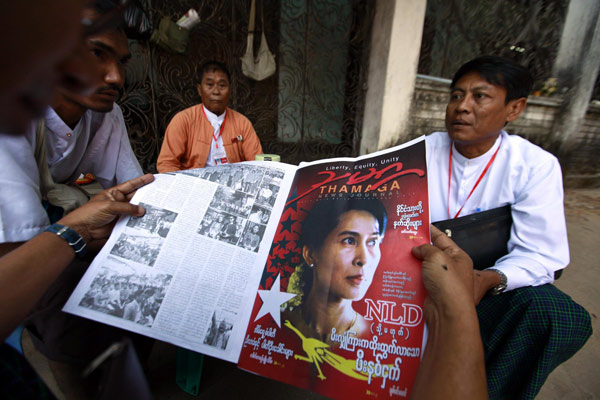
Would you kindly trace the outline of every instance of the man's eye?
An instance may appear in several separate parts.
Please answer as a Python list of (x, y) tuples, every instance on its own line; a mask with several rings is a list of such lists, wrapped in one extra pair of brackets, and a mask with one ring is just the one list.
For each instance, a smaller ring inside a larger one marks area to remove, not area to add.
[(475, 96), (475, 98), (480, 99), (482, 99), (486, 97), (486, 95), (482, 93), (476, 93)]
[(92, 48), (92, 53), (93, 53), (95, 57), (100, 58), (102, 54), (102, 51), (99, 49), (95, 49), (97, 48), (93, 49)]
[(353, 237), (347, 237), (342, 240), (342, 242), (345, 244), (349, 245), (353, 245), (357, 242), (356, 241)]
[(462, 95), (460, 94), (454, 93), (456, 94), (451, 94), (450, 97), (451, 100), (458, 100), (462, 98)]

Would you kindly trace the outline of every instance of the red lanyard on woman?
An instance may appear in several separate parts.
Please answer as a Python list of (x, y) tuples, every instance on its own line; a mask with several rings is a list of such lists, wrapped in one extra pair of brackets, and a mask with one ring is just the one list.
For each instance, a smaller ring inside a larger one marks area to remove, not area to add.
[[(461, 212), (469, 198), (470, 198), (474, 191), (481, 181), (495, 159), (498, 152), (500, 148), (502, 141), (502, 135), (501, 137), (500, 144), (487, 164), (483, 171), (480, 175), (473, 187), (471, 191), (454, 217), (457, 218)], [(448, 188), (447, 203), (448, 215), (449, 219), (451, 215), (449, 206), (451, 182), (452, 168), (453, 142), (451, 142), (449, 154), (449, 169)]]
[[(226, 113), (223, 122), (220, 127), (218, 134), (215, 136), (213, 127), (213, 139), (215, 140), (216, 144), (216, 148), (218, 148), (218, 139), (221, 135), (226, 121), (227, 115)], [(204, 113), (204, 114), (210, 124), (210, 121), (203, 106), (202, 105), (202, 109)]]

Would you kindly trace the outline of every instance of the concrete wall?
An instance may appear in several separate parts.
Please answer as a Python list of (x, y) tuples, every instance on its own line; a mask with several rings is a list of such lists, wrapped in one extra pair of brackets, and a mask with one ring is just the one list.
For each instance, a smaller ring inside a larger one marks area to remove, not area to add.
[[(590, 104), (581, 129), (569, 139), (575, 150), (560, 160), (563, 167), (565, 186), (570, 187), (600, 187), (600, 104)], [(445, 130), (444, 119), (450, 81), (443, 79), (419, 76), (416, 81), (406, 139), (410, 139), (436, 131)], [(561, 98), (533, 97), (528, 98), (527, 108), (521, 116), (506, 127), (509, 133), (517, 134), (546, 149), (550, 148), (552, 144), (551, 133), (556, 116), (560, 110)]]
[(424, 0), (378, 0), (373, 24), (369, 65), (368, 87), (366, 96), (360, 147), (360, 154), (370, 153), (406, 141), (402, 133), (407, 132), (406, 125), (411, 105), (418, 62), (426, 4)]

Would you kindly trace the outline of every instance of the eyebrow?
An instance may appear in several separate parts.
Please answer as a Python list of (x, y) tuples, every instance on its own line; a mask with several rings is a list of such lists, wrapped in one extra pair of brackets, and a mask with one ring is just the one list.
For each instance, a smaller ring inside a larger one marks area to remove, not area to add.
[(112, 46), (108, 45), (102, 41), (97, 39), (89, 39), (89, 42), (95, 46), (96, 46), (110, 53), (120, 60), (122, 62), (127, 62), (130, 58), (131, 60), (132, 54), (128, 52), (122, 56), (120, 56)]
[[(480, 85), (472, 88), (471, 91), (483, 90), (487, 90), (491, 88), (493, 86), (489, 85), (485, 85), (484, 83), (484, 85)], [(466, 90), (462, 88), (455, 87), (451, 89), (451, 92), (459, 91), (462, 92), (466, 92)]]
[[(360, 234), (354, 231), (343, 231), (339, 233), (338, 236), (350, 235), (354, 237), (359, 237), (360, 235)], [(378, 236), (382, 236), (381, 233), (380, 233), (376, 231), (368, 235), (369, 236), (374, 235)]]

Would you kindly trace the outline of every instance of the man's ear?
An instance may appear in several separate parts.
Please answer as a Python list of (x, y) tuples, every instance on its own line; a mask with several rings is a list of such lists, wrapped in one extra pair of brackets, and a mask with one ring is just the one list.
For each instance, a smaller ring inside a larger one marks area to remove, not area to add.
[(197, 91), (200, 97), (202, 97), (201, 90), (201, 84), (199, 84), (201, 83), (197, 84)]
[(313, 258), (312, 252), (308, 246), (304, 245), (302, 249), (302, 255), (306, 263), (310, 266), (310, 265), (315, 263), (314, 256)]
[(527, 100), (524, 96), (523, 98), (515, 99), (511, 100), (506, 106), (508, 110), (507, 118), (506, 119), (506, 123), (510, 122), (516, 119), (521, 113), (525, 109)]

